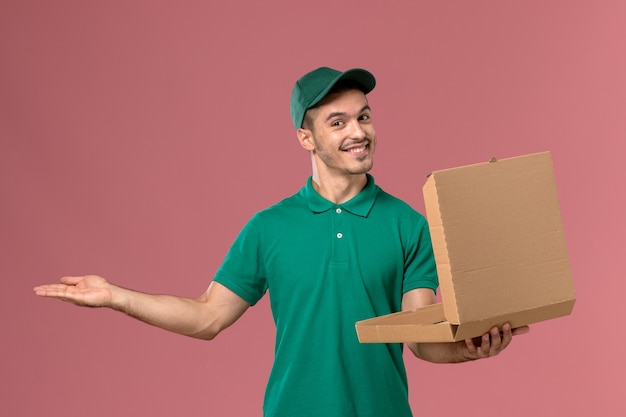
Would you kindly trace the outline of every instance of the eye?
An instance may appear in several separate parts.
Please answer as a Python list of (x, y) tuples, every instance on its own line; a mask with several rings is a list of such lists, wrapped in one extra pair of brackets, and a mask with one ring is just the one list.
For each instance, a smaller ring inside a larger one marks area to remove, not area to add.
[(342, 122), (344, 121), (338, 120), (331, 122), (331, 126), (337, 126), (335, 127), (341, 126), (345, 123)]
[(368, 114), (364, 114), (359, 117), (359, 120), (365, 121), (370, 120), (371, 116)]

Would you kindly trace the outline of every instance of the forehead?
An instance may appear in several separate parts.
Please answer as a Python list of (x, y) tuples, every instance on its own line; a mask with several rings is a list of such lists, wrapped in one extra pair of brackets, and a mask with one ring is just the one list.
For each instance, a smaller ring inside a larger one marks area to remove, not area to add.
[(330, 114), (335, 113), (346, 113), (348, 114), (360, 112), (368, 103), (367, 99), (364, 93), (357, 89), (350, 89), (329, 94), (315, 107), (309, 110), (314, 119), (325, 118)]
[(315, 108), (319, 108), (326, 107), (336, 105), (348, 105), (355, 102), (368, 103), (365, 94), (361, 90), (355, 89), (347, 89), (336, 92), (333, 92), (327, 95)]

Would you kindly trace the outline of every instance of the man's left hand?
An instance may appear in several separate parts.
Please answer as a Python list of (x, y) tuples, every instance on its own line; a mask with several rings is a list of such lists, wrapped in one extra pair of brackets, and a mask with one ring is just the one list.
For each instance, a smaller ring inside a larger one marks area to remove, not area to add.
[(480, 337), (472, 339), (467, 339), (463, 342), (458, 343), (459, 354), (463, 359), (468, 361), (496, 356), (509, 345), (514, 335), (524, 334), (529, 332), (528, 325), (513, 329), (508, 323), (503, 325), (501, 329), (494, 327), (489, 332)]

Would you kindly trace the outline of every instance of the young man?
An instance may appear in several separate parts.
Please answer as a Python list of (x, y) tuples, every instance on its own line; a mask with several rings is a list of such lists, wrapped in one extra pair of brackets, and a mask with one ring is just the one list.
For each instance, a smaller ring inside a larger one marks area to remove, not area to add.
[[(401, 310), (415, 309), (435, 302), (435, 290), (438, 284), (430, 237), (425, 219), (406, 204), (381, 190), (370, 175), (376, 143), (371, 109), (365, 95), (375, 87), (375, 78), (367, 71), (358, 68), (343, 72), (328, 68), (318, 68), (298, 80), (292, 93), (291, 114), (301, 146), (309, 152), (312, 164), (312, 176), (298, 193), (253, 216), (235, 241), (207, 291), (196, 299), (164, 295), (150, 295), (118, 287), (97, 276), (63, 277), (60, 283), (34, 288), (37, 295), (62, 299), (78, 305), (110, 307), (150, 324), (181, 334), (209, 340), (233, 323), (268, 291), (277, 328), (275, 358), (265, 396), (264, 412), (265, 416), (337, 416), (411, 416), (401, 344), (358, 344), (354, 325), (356, 321)], [(496, 355), (510, 343), (514, 332), (506, 325), (501, 329), (495, 328), (475, 345), (471, 339), (461, 343), (409, 344), (411, 351), (419, 358), (433, 362), (462, 362)]]

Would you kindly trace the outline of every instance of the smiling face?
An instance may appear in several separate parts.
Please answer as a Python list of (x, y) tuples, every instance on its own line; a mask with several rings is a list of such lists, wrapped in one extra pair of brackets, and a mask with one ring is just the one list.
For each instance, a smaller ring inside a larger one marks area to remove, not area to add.
[(364, 93), (356, 88), (329, 94), (317, 107), (308, 110), (303, 128), (298, 130), (298, 136), (303, 147), (311, 152), (315, 168), (321, 174), (325, 174), (333, 176), (344, 176), (363, 175), (371, 169), (373, 164), (373, 155), (376, 144), (376, 136), (371, 117), (371, 111)]

